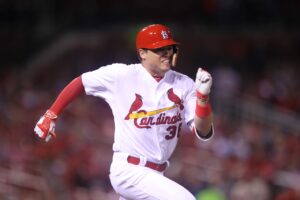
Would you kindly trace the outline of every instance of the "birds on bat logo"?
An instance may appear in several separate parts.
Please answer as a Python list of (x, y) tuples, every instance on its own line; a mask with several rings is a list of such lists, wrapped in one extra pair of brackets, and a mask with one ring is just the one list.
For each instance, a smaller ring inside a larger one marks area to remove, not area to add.
[[(142, 112), (146, 114), (140, 115), (144, 117), (146, 116), (150, 116), (161, 113), (168, 110), (172, 109), (176, 107), (179, 107), (180, 111), (184, 109), (183, 101), (179, 98), (179, 96), (174, 93), (173, 88), (170, 88), (167, 92), (167, 96), (169, 100), (175, 104), (175, 106), (168, 107), (159, 109), (158, 110), (148, 111), (149, 112), (145, 111)], [(135, 99), (131, 105), (127, 115), (125, 116), (125, 120), (128, 120), (132, 118), (139, 118), (137, 117), (130, 117), (135, 114), (132, 113), (138, 113), (139, 109), (142, 107), (143, 103), (143, 97), (139, 94), (135, 93)]]
[(135, 99), (130, 108), (128, 113), (125, 118), (125, 120), (129, 120), (130, 118), (130, 114), (131, 114), (135, 111), (136, 111), (141, 108), (143, 104), (142, 97), (141, 95), (137, 94), (135, 94)]
[(169, 100), (173, 102), (174, 104), (175, 102), (175, 105), (179, 106), (180, 110), (184, 110), (182, 109), (184, 108), (182, 100), (174, 93), (173, 88), (170, 88), (167, 92), (167, 93)]

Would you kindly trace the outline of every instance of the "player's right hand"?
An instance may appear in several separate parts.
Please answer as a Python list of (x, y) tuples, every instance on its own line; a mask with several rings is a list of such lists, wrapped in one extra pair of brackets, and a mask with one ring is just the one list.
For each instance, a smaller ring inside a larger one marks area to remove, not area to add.
[(57, 119), (57, 115), (52, 111), (51, 110), (47, 110), (45, 114), (40, 118), (36, 125), (34, 129), (35, 134), (36, 134), (41, 138), (48, 142), (51, 138), (56, 136), (55, 132), (55, 120)]

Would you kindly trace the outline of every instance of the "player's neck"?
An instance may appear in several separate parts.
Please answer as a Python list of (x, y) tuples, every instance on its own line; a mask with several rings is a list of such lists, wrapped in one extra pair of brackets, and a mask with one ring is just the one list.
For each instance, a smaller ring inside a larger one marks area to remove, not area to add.
[(163, 76), (157, 75), (152, 75), (152, 76), (158, 83), (162, 78), (163, 80)]
[(163, 79), (164, 75), (164, 72), (163, 74), (152, 72), (148, 70), (148, 71), (154, 79), (158, 82), (162, 79)]
[(143, 64), (142, 64), (143, 66), (154, 79), (158, 82), (165, 76), (166, 72), (161, 70), (155, 69)]

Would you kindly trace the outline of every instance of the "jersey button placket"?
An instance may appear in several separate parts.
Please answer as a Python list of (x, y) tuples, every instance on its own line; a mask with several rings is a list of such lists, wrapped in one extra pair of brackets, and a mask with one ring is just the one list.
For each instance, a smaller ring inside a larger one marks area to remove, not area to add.
[[(161, 85), (163, 81), (162, 79), (156, 86), (156, 89), (154, 94), (156, 109), (160, 109), (163, 108), (163, 104), (161, 102), (162, 99), (164, 95), (163, 95), (158, 91), (162, 89)], [(157, 152), (161, 157), (163, 153), (162, 151), (161, 144), (161, 139), (162, 125), (158, 124), (156, 125), (155, 126), (155, 135), (157, 143), (156, 143), (158, 146), (158, 150), (159, 148), (160, 152)], [(158, 116), (162, 113), (160, 113), (156, 115), (156, 122), (158, 117)]]
[[(165, 139), (166, 133), (166, 128), (167, 130), (166, 124), (163, 123), (157, 126), (157, 138), (160, 151), (161, 159), (164, 160), (166, 155), (165, 155), (168, 150), (166, 148), (166, 144), (169, 142)], [(164, 94), (160, 93), (157, 97), (157, 104), (159, 109), (164, 108), (170, 106), (170, 105), (167, 100), (166, 102), (167, 96), (167, 90), (162, 87), (164, 85), (161, 85), (161, 89), (162, 89), (165, 91)], [(161, 114), (165, 116), (168, 113), (165, 111), (163, 112), (159, 114)]]

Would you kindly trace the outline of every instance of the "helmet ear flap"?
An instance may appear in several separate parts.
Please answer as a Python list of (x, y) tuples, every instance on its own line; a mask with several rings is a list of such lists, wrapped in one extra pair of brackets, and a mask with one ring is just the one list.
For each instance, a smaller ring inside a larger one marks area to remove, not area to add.
[(179, 49), (177, 45), (173, 45), (173, 51), (172, 62), (171, 63), (172, 67), (175, 67), (177, 63), (178, 55), (179, 53)]
[(173, 52), (176, 53), (177, 53), (179, 49), (177, 45), (173, 45)]

